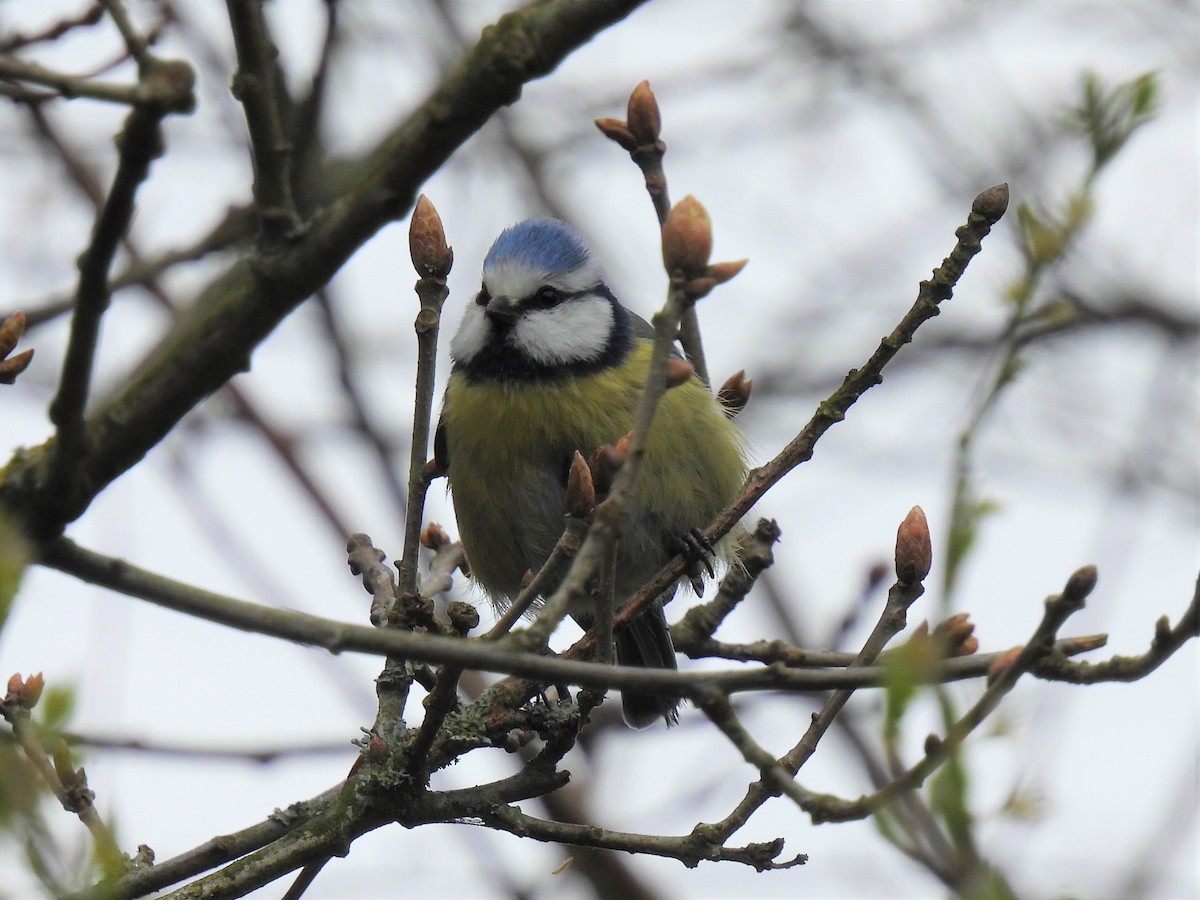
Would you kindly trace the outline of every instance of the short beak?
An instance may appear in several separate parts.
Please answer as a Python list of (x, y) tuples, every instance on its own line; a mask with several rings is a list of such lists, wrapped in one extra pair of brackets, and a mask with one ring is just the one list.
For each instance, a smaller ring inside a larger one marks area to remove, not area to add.
[(499, 327), (504, 328), (511, 327), (516, 321), (520, 314), (518, 299), (500, 296), (491, 298), (485, 308), (485, 313), (488, 318)]

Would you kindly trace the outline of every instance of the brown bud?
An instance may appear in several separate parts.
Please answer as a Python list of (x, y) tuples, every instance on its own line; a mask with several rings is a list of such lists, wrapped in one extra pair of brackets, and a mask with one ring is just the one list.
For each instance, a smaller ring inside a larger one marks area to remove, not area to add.
[(696, 279), (704, 276), (712, 246), (712, 231), (709, 216), (702, 204), (689, 194), (674, 205), (669, 212), (662, 231), (663, 258), (668, 273), (680, 272), (687, 279)]
[(449, 601), (446, 607), (446, 613), (451, 625), (459, 635), (464, 636), (477, 626), (481, 620), (478, 610), (470, 603), (459, 600)]
[(709, 265), (705, 272), (705, 276), (712, 279), (718, 284), (727, 282), (740, 273), (748, 263), (748, 258), (736, 261), (722, 262)]
[(3, 701), (4, 705), (18, 707), (29, 710), (36, 706), (44, 687), (44, 679), (41, 672), (23, 679), (19, 672), (11, 676), (7, 685), (7, 692)]
[(937, 625), (933, 632), (934, 636), (942, 645), (944, 654), (951, 657), (969, 655), (978, 648), (978, 641), (973, 637), (974, 625), (970, 620), (967, 612), (955, 614)]
[(427, 549), (435, 551), (451, 542), (450, 536), (441, 525), (435, 522), (429, 522), (422, 531), (419, 537), (421, 545)]
[(634, 89), (629, 98), (627, 108), (627, 127), (639, 145), (652, 144), (658, 140), (661, 130), (661, 117), (657, 101), (647, 81), (643, 80)]
[(943, 745), (942, 739), (933, 733), (927, 735), (924, 744), (924, 752), (927, 757), (931, 757), (939, 753)]
[(613, 480), (628, 454), (629, 440), (630, 435), (626, 434), (614, 444), (606, 444), (599, 447), (590, 455), (588, 462), (593, 481), (594, 489), (597, 497), (606, 496), (611, 489)]
[(695, 373), (694, 367), (685, 360), (677, 358), (669, 358), (666, 365), (666, 377), (665, 384), (668, 389), (677, 387), (689, 381)]
[(625, 122), (614, 118), (603, 117), (595, 119), (595, 124), (604, 135), (618, 144), (629, 153), (633, 151), (638, 147), (638, 142)]
[(1062, 594), (1063, 600), (1075, 605), (1081, 605), (1094, 589), (1098, 580), (1098, 571), (1096, 566), (1088, 564), (1078, 569), (1069, 577)]
[(569, 514), (577, 518), (585, 518), (591, 515), (594, 509), (596, 501), (596, 493), (590, 468), (580, 452), (575, 451), (568, 474), (567, 491), (567, 502)]
[(34, 355), (34, 351), (31, 347), (7, 359), (0, 361), (0, 384), (13, 384), (18, 376), (28, 367)]
[(987, 674), (987, 684), (990, 685), (996, 682), (1013, 663), (1023, 650), (1023, 645), (1017, 645), (997, 655), (989, 664)]
[(731, 416), (741, 412), (747, 404), (753, 388), (753, 380), (745, 378), (745, 370), (740, 370), (728, 378), (718, 391), (716, 399), (726, 411)]
[(16, 346), (26, 327), (26, 318), (24, 313), (19, 310), (9, 315), (0, 326), (0, 359), (5, 358)]
[(9, 355), (16, 346), (26, 327), (26, 317), (22, 311), (16, 311), (0, 322), (0, 384), (13, 384), (16, 379), (29, 365), (34, 354), (33, 349), (27, 349), (8, 359)]
[(898, 528), (895, 560), (897, 579), (902, 584), (914, 584), (922, 582), (931, 569), (932, 552), (931, 540), (928, 524), (923, 510), (918, 506), (914, 506)]
[(446, 476), (447, 470), (445, 466), (435, 457), (426, 462), (424, 468), (424, 475), (431, 481), (437, 478)]
[(521, 578), (520, 584), (522, 589), (526, 588), (533, 581), (534, 573), (532, 569), (526, 569)]
[(410, 224), (409, 237), (409, 245), (412, 262), (418, 274), (422, 277), (445, 278), (450, 271), (453, 261), (453, 252), (446, 242), (443, 226), (437, 211), (425, 195), (421, 194), (417, 199)]

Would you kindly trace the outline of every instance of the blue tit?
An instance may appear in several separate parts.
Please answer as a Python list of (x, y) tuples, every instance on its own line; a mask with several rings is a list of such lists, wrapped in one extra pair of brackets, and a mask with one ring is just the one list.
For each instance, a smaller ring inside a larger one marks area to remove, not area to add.
[[(453, 363), (435, 443), (435, 457), (447, 473), (460, 534), (473, 578), (499, 608), (505, 608), (520, 591), (524, 574), (542, 567), (564, 529), (566, 479), (575, 450), (587, 457), (600, 445), (614, 443), (630, 431), (652, 352), (653, 327), (624, 307), (606, 284), (600, 266), (578, 233), (563, 222), (545, 218), (526, 220), (502, 232), (484, 260), (481, 289), (469, 307), (450, 346)], [(625, 530), (617, 546), (615, 600), (618, 606), (680, 550), (681, 538), (709, 523), (739, 491), (746, 473), (742, 436), (704, 384), (695, 376), (666, 392), (657, 410)], [(677, 662), (660, 601), (614, 636), (618, 664), (675, 670)], [(661, 718), (676, 722), (678, 699), (625, 691), (622, 700), (625, 722), (640, 729)], [(591, 626), (595, 600), (569, 612), (584, 629)]]

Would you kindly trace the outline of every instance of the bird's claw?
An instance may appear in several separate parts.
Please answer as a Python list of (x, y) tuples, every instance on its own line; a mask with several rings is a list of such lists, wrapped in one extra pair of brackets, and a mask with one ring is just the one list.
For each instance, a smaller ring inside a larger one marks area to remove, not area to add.
[(704, 581), (701, 569), (712, 579), (715, 575), (712, 561), (715, 556), (715, 549), (712, 543), (699, 528), (694, 528), (678, 539), (676, 552), (684, 556), (688, 566), (686, 574), (696, 594), (701, 595), (704, 589)]

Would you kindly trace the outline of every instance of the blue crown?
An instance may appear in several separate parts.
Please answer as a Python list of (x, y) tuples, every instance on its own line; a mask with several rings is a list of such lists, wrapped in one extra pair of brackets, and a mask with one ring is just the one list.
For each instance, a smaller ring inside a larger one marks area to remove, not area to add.
[(484, 271), (504, 261), (518, 262), (530, 267), (548, 272), (566, 272), (580, 267), (590, 262), (591, 252), (577, 231), (562, 221), (550, 218), (538, 218), (523, 221), (504, 230), (494, 242), (484, 261)]

